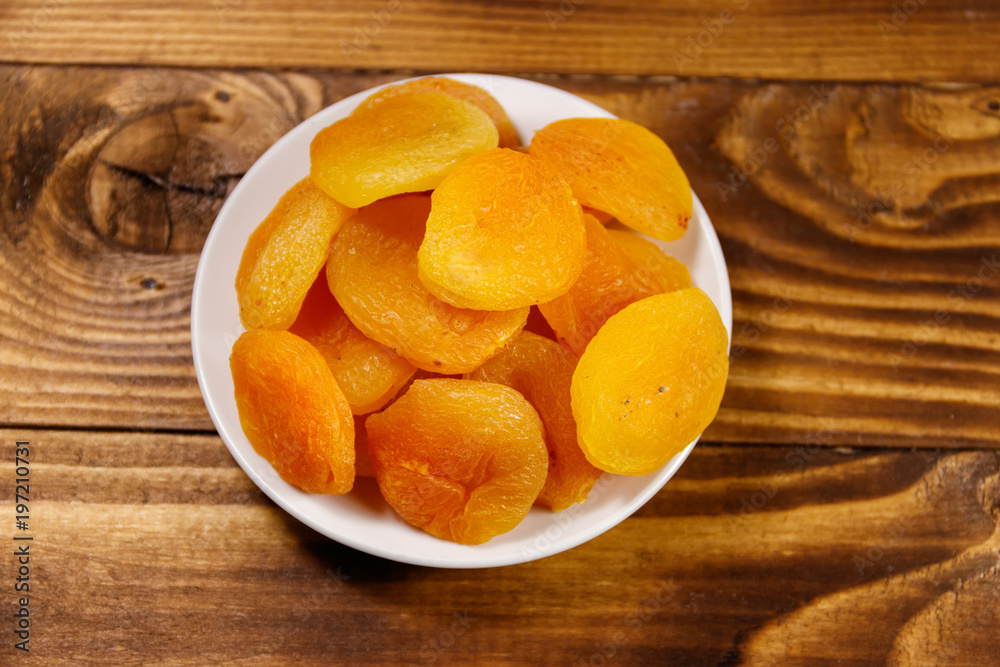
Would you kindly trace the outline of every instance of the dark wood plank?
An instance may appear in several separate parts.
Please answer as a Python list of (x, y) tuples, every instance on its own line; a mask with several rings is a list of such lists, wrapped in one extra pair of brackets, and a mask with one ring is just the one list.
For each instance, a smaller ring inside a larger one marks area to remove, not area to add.
[(695, 3), (630, 0), (558, 0), (481, 3), (473, 0), (363, 0), (331, 3), (320, 0), (228, 0), (131, 3), (119, 0), (95, 5), (81, 0), (28, 0), (6, 5), (0, 24), (0, 62), (153, 65), (207, 67), (318, 68), (755, 77), (768, 79), (914, 81), (997, 81), (1000, 47), (994, 37), (1000, 24), (998, 7), (987, 0), (969, 0), (958, 5), (914, 0), (892, 3), (875, 0), (824, 0), (806, 5), (788, 0), (711, 0)]
[(0, 332), (0, 423), (151, 428), (213, 429), (195, 380), (190, 347), (190, 297), (200, 248), (225, 197), (242, 174), (267, 147), (324, 103), (370, 85), (372, 79), (341, 77), (326, 88), (316, 79), (299, 75), (207, 73), (146, 70), (6, 69), (3, 74), (4, 146), (0, 273), (2, 320)]
[[(7, 430), (0, 432), (0, 514), (12, 516), (13, 441), (29, 440), (32, 448), (32, 658), (45, 664), (331, 664), (555, 665), (884, 664), (989, 664), (1000, 650), (996, 629), (1000, 613), (1000, 458), (996, 452), (865, 451), (842, 448), (700, 446), (669, 484), (631, 519), (584, 546), (531, 563), (486, 571), (448, 571), (395, 564), (348, 549), (307, 530), (264, 498), (235, 465), (217, 437), (205, 436)], [(10, 661), (14, 648), (4, 641), (0, 661)], [(1, 577), (11, 580), (11, 559), (5, 558)], [(13, 614), (13, 593), (6, 593), (2, 605)]]
[[(937, 447), (996, 447), (1000, 442), (1000, 187), (1000, 88), (760, 84), (727, 81), (662, 83), (542, 77), (660, 133), (672, 145), (721, 236), (733, 287), (735, 320), (731, 375), (722, 410), (706, 437), (713, 441)], [(5, 67), (0, 115), (4, 120), (0, 252), (0, 424), (212, 430), (193, 375), (189, 345), (190, 290), (201, 245), (227, 192), (262, 151), (296, 123), (335, 100), (393, 76), (141, 69)]]

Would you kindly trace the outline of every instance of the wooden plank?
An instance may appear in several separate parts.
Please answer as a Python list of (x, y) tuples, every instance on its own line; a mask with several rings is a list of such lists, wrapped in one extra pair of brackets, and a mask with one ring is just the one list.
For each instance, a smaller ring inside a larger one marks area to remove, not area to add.
[[(531, 563), (486, 571), (456, 571), (408, 566), (374, 558), (322, 538), (274, 507), (238, 470), (217, 437), (207, 436), (8, 430), (0, 432), (0, 514), (12, 516), (13, 441), (31, 441), (31, 647), (33, 658), (54, 665), (107, 661), (117, 664), (330, 664), (426, 663), (449, 665), (579, 664), (692, 665), (747, 664), (990, 664), (1000, 649), (996, 627), (1000, 614), (1000, 456), (995, 452), (876, 451), (838, 448), (698, 446), (675, 478), (632, 518), (584, 546)], [(10, 591), (1, 600), (8, 620), (17, 603)], [(12, 581), (11, 558), (4, 558), (0, 578)], [(9, 662), (15, 649), (4, 641), (0, 660)]]
[[(0, 313), (0, 423), (214, 430), (197, 387), (190, 350), (190, 302), (199, 251), (228, 192), (264, 149), (331, 98), (340, 98), (370, 84), (371, 80), (343, 77), (325, 89), (317, 80), (299, 75), (188, 73), (164, 70), (6, 69), (3, 74), (4, 158), (0, 169), (7, 180), (1, 203), (4, 233), (0, 243)], [(88, 108), (72, 110), (79, 102)]]
[(997, 81), (1000, 47), (994, 37), (1000, 27), (1000, 8), (987, 0), (970, 0), (959, 5), (912, 0), (895, 3), (880, 0), (820, 1), (806, 5), (788, 0), (710, 0), (694, 3), (630, 0), (561, 0), (483, 3), (472, 0), (364, 0), (330, 3), (319, 0), (271, 0), (155, 1), (138, 4), (121, 0), (102, 3), (98, 12), (88, 0), (27, 0), (6, 6), (0, 25), (0, 62), (72, 64), (159, 65), (201, 67), (318, 68), (701, 76), (724, 76), (800, 80), (943, 81)]
[[(549, 77), (540, 80), (568, 89), (655, 131), (672, 146), (720, 233), (733, 287), (735, 324), (730, 382), (720, 415), (705, 437), (713, 441), (937, 447), (997, 447), (1000, 443), (1000, 220), (997, 216), (1000, 187), (1000, 89), (985, 87), (958, 88), (682, 82), (586, 81)], [(0, 114), (5, 129), (0, 250), (0, 424), (211, 430), (191, 367), (188, 332), (190, 296), (198, 252), (226, 193), (262, 151), (291, 127), (332, 101), (393, 77), (286, 73), (34, 67), (5, 69)]]

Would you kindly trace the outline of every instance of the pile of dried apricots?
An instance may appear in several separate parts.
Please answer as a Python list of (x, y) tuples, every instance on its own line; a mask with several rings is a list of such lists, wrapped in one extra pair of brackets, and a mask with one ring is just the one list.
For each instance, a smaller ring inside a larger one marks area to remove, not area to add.
[(288, 191), (248, 239), (235, 281), (244, 331), (234, 345), (230, 361), (240, 422), (249, 441), (286, 481), (310, 493), (349, 493), (357, 476), (374, 476), (384, 499), (403, 519), (431, 534), (463, 544), (480, 544), (517, 526), (535, 503), (558, 512), (583, 501), (601, 474), (642, 475), (656, 471), (707, 427), (719, 409), (728, 371), (728, 335), (718, 312), (705, 293), (692, 286), (687, 268), (639, 235), (603, 226), (611, 219), (654, 238), (673, 241), (685, 233), (693, 206), (687, 178), (663, 140), (639, 125), (620, 119), (580, 118), (557, 121), (538, 131), (525, 149), (502, 106), (483, 89), (451, 79), (432, 76), (384, 88), (366, 99), (351, 115), (321, 130), (311, 142), (311, 174)]

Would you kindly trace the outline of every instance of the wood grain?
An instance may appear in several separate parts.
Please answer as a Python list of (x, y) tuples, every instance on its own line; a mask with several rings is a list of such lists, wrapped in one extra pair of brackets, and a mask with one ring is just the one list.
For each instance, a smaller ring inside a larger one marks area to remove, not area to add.
[(698, 76), (726, 76), (769, 79), (859, 81), (996, 81), (1000, 9), (988, 0), (969, 0), (959, 5), (912, 0), (895, 3), (883, 0), (821, 1), (805, 5), (787, 0), (710, 0), (694, 3), (628, 0), (564, 0), (500, 2), (465, 0), (361, 0), (331, 3), (320, 0), (239, 0), (130, 2), (115, 0), (97, 5), (87, 0), (26, 0), (0, 8), (0, 62), (71, 64), (157, 65), (207, 67), (316, 68)]
[[(190, 299), (200, 249), (223, 200), (245, 170), (279, 137), (320, 108), (325, 95), (318, 81), (299, 75), (193, 73), (153, 70), (8, 70), (4, 70), (5, 154), (1, 169), (6, 183), (2, 197), (4, 235), (0, 244), (2, 293), (0, 419), (3, 423), (142, 428), (213, 429), (196, 384), (190, 349)], [(367, 82), (343, 79), (326, 93), (340, 97)]]
[[(45, 664), (325, 664), (560, 665), (601, 664), (657, 665), (988, 664), (997, 653), (1000, 602), (1000, 460), (997, 453), (861, 450), (839, 448), (698, 446), (675, 478), (631, 519), (584, 546), (527, 564), (485, 571), (452, 571), (401, 565), (356, 552), (315, 534), (272, 505), (237, 467), (216, 436), (8, 430), (0, 432), (0, 515), (11, 516), (13, 441), (32, 442), (32, 658)], [(0, 648), (0, 661), (8, 661), (14, 649), (6, 641)], [(11, 580), (11, 559), (5, 557), (0, 577)], [(12, 595), (3, 596), (4, 614), (13, 613)]]
[[(28, 0), (0, 5), (0, 511), (7, 522), (15, 515), (14, 441), (31, 441), (31, 656), (0, 642), (0, 664), (344, 665), (992, 665), (1000, 654), (1000, 48), (1000, 7), (991, 2), (722, 0), (687, 2), (608, 0), (477, 2), (470, 0), (247, 0), (108, 2)], [(326, 540), (279, 509), (243, 473), (213, 430), (194, 377), (190, 348), (190, 296), (200, 250), (222, 203), (251, 164), (282, 135), (329, 103), (408, 73), (441, 71), (514, 72), (576, 93), (661, 135), (673, 148), (719, 233), (733, 286), (734, 328), (730, 378), (720, 415), (677, 475), (630, 519), (583, 546), (530, 563), (485, 571), (420, 568), (382, 560)], [(13, 619), (15, 559), (0, 557), (1, 615)]]
[[(1000, 88), (751, 83), (726, 81), (662, 83), (542, 77), (542, 81), (573, 91), (660, 134), (674, 149), (720, 234), (733, 288), (735, 321), (730, 380), (722, 409), (706, 436), (711, 441), (940, 447), (997, 447), (1000, 443), (1000, 158)], [(195, 382), (189, 348), (190, 295), (199, 249), (227, 192), (255, 159), (283, 133), (324, 105), (395, 76), (95, 68), (10, 67), (0, 70), (4, 82), (0, 108), (6, 150), (2, 164), (0, 259), (0, 424), (213, 430)]]

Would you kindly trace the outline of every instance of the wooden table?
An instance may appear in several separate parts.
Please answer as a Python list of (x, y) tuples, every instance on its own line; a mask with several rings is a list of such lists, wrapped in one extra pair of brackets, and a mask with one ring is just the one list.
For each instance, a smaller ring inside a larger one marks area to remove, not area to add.
[[(33, 664), (848, 665), (997, 665), (1000, 661), (1000, 168), (1000, 9), (991, 2), (780, 0), (489, 2), (430, 0), (214, 0), (207, 2), (24, 0), (0, 6), (0, 221), (0, 423), (2, 536), (0, 664)], [(507, 72), (564, 88), (654, 130), (673, 147), (720, 235), (732, 282), (735, 317), (731, 373), (722, 411), (680, 473), (634, 517), (586, 545), (539, 561), (488, 571), (441, 570), (395, 564), (348, 549), (311, 532), (267, 500), (236, 465), (214, 430), (195, 381), (189, 334), (190, 293), (200, 248), (227, 193), (263, 150), (304, 118), (351, 93), (417, 72)], [(16, 529), (15, 478), (30, 475), (29, 530)], [(18, 615), (30, 613), (28, 653), (15, 649)], [(27, 466), (16, 461), (18, 441), (30, 442)], [(26, 571), (31, 593), (14, 591)]]

